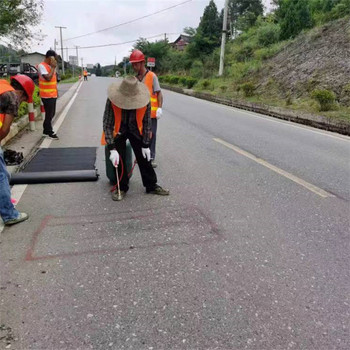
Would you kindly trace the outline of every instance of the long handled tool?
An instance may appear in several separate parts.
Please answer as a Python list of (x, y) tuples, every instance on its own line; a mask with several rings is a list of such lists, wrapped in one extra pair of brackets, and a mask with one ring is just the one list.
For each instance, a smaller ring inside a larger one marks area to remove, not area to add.
[[(118, 200), (120, 196), (120, 183), (119, 178), (118, 169), (116, 166), (116, 172), (117, 184), (112, 187), (110, 191), (113, 192), (118, 188)], [(135, 158), (133, 166), (128, 176), (130, 178), (137, 163), (137, 161)], [(124, 168), (122, 159), (120, 157), (121, 167), (121, 179), (122, 177), (124, 172)]]
[(122, 198), (120, 190), (119, 174), (118, 173), (118, 167), (117, 165), (116, 170), (117, 183), (118, 195), (118, 200), (121, 200)]

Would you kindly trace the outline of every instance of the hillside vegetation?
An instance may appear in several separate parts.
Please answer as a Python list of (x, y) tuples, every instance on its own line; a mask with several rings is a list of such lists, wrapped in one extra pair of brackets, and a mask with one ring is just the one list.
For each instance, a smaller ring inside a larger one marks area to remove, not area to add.
[(350, 96), (346, 92), (347, 86), (350, 82), (350, 19), (345, 18), (313, 29), (306, 33), (304, 33), (288, 44), (278, 53), (273, 57), (267, 61), (260, 73), (256, 75), (256, 80), (259, 87), (259, 92), (265, 91), (271, 81), (275, 81), (278, 86), (280, 96), (285, 97), (290, 93), (293, 97), (298, 98), (302, 96), (307, 97), (311, 91), (316, 88), (321, 89), (327, 89), (333, 91), (336, 95), (340, 103), (345, 105), (350, 106)]
[[(226, 67), (225, 77), (218, 79), (213, 76), (210, 80), (200, 80), (195, 87), (199, 90), (205, 90), (227, 97), (245, 99), (252, 101), (311, 112), (320, 112), (324, 115), (350, 119), (350, 18), (346, 17), (314, 28), (301, 34), (294, 39), (274, 44), (262, 49), (254, 44), (256, 36), (252, 34), (227, 46)], [(324, 109), (315, 96), (317, 92), (330, 95), (329, 101), (331, 105)], [(249, 59), (237, 60), (244, 50)]]
[(243, 100), (308, 112), (322, 114), (326, 116), (350, 120), (350, 0), (275, 0), (276, 10), (264, 16), (259, 8), (255, 13), (250, 6), (257, 5), (262, 1), (230, 0), (230, 5), (242, 4), (236, 10), (236, 28), (231, 28), (225, 51), (224, 76), (218, 77), (220, 54), (220, 39), (212, 36), (214, 26), (222, 25), (222, 12), (219, 16), (214, 0), (210, 0), (209, 4), (205, 10), (198, 28), (185, 28), (185, 32), (191, 36), (191, 41), (184, 52), (175, 51), (166, 41), (151, 43), (141, 38), (134, 47), (142, 50), (147, 56), (156, 57), (158, 74), (162, 83), (181, 86), (233, 99)]

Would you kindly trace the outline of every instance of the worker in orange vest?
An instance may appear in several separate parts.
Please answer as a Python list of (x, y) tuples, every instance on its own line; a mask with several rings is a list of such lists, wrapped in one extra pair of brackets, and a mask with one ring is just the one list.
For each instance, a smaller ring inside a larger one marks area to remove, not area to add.
[(58, 95), (57, 88), (57, 78), (56, 74), (57, 60), (57, 54), (52, 50), (48, 50), (45, 56), (45, 60), (38, 65), (39, 79), (39, 93), (45, 108), (45, 119), (43, 125), (43, 134), (44, 136), (54, 140), (58, 140), (58, 136), (54, 132), (52, 128), (52, 121), (54, 117), (56, 110), (56, 103)]
[(110, 154), (109, 158), (113, 165), (117, 168), (120, 188), (116, 188), (112, 195), (112, 199), (116, 201), (123, 199), (129, 188), (129, 178), (126, 169), (126, 141), (129, 140), (137, 161), (140, 170), (142, 181), (147, 193), (159, 195), (168, 195), (169, 191), (163, 188), (157, 184), (157, 176), (151, 164), (151, 152), (149, 147), (151, 142), (151, 126), (149, 92), (145, 85), (140, 83), (135, 77), (126, 77), (128, 78), (116, 81), (109, 86), (108, 91), (108, 97), (103, 118), (103, 133), (101, 141), (102, 146), (107, 144)]
[(130, 56), (129, 62), (131, 63), (134, 70), (137, 74), (137, 78), (146, 85), (148, 89), (150, 94), (151, 108), (152, 130), (152, 140), (150, 148), (151, 152), (151, 163), (154, 168), (158, 165), (155, 163), (156, 149), (157, 121), (162, 115), (163, 96), (160, 87), (158, 79), (155, 73), (145, 68), (145, 57), (143, 53), (139, 50), (133, 50)]
[(88, 73), (86, 69), (84, 69), (83, 74), (84, 78), (84, 82), (86, 80), (87, 82), (88, 78), (87, 80)]
[[(0, 142), (8, 135), (12, 123), (15, 117), (17, 116), (20, 103), (24, 101), (31, 102), (35, 86), (31, 78), (24, 75), (18, 75), (11, 77), (11, 84), (6, 80), (0, 80)], [(11, 193), (9, 183), (9, 175), (7, 171), (1, 147), (0, 148), (0, 215), (6, 226), (7, 225), (12, 225), (28, 219), (28, 214), (18, 212), (11, 201)]]

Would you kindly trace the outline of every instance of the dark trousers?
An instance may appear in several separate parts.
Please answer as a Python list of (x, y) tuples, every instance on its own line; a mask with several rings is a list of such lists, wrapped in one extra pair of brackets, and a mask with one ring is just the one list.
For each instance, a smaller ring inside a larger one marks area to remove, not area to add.
[(43, 98), (42, 101), (44, 105), (45, 111), (45, 119), (43, 125), (43, 133), (49, 135), (53, 133), (52, 125), (52, 121), (54, 117), (56, 110), (56, 103), (57, 99), (55, 98)]
[(85, 77), (84, 75), (84, 80), (87, 81), (88, 80), (86, 75)]
[(131, 134), (127, 132), (127, 134), (119, 136), (115, 141), (115, 145), (118, 152), (122, 160), (123, 164), (123, 174), (121, 178), (121, 168), (120, 163), (118, 167), (118, 172), (120, 183), (120, 190), (127, 192), (129, 188), (128, 183), (129, 183), (129, 179), (126, 168), (126, 140), (129, 139), (132, 148), (136, 158), (140, 171), (143, 184), (147, 191), (152, 190), (155, 188), (157, 181), (157, 177), (155, 172), (152, 166), (150, 161), (143, 157), (141, 147), (142, 149), (142, 145), (141, 141)]
[(152, 133), (151, 146), (150, 144), (151, 158), (152, 160), (155, 159), (156, 151), (156, 142), (157, 124), (157, 118), (151, 118), (152, 125), (151, 126)]

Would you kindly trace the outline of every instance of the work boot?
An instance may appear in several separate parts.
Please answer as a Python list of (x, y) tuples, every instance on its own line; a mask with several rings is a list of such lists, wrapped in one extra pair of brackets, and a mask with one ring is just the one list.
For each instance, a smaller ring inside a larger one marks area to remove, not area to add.
[(117, 188), (116, 190), (112, 192), (112, 200), (115, 201), (120, 201), (125, 197), (126, 193), (125, 191), (120, 191), (120, 195), (119, 197), (118, 190)]
[(157, 167), (157, 163), (153, 160), (151, 160), (151, 164), (153, 168), (156, 168)]
[(28, 214), (21, 212), (17, 218), (8, 220), (3, 223), (7, 226), (8, 226), (16, 224), (26, 220), (29, 218)]
[(44, 134), (46, 133), (42, 134), (47, 138), (54, 140), (59, 140), (58, 136), (54, 133), (48, 134)]
[(164, 195), (169, 195), (169, 190), (165, 189), (164, 190), (161, 186), (157, 185), (156, 185), (154, 189), (150, 190), (146, 189), (146, 193), (160, 195), (166, 196)]

